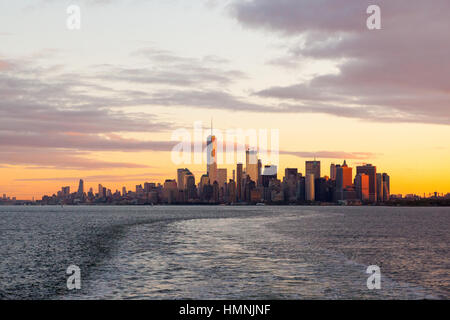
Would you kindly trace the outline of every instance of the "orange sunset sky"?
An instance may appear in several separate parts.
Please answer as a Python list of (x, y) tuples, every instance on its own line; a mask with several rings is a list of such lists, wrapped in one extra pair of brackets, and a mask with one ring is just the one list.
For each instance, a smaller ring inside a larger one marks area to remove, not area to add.
[[(34, 5), (21, 0), (13, 3), (1, 3), (0, 38), (0, 193), (25, 200), (55, 193), (64, 185), (76, 191), (79, 179), (85, 179), (85, 188), (96, 187), (100, 183), (114, 191), (124, 186), (132, 190), (139, 184), (175, 179), (177, 167), (188, 167), (198, 179), (206, 170), (206, 165), (176, 165), (171, 161), (172, 133), (182, 127), (193, 134), (194, 121), (202, 121), (206, 132), (213, 117), (215, 129), (279, 129), (280, 149), (279, 177), (286, 167), (296, 167), (304, 174), (306, 160), (321, 160), (322, 175), (329, 175), (329, 164), (347, 162), (351, 168), (366, 162), (376, 165), (378, 171), (391, 175), (391, 194), (450, 193), (450, 43), (448, 39), (450, 1), (380, 1), (382, 30), (368, 30), (366, 25), (368, 1), (273, 1), (269, 0), (231, 1), (198, 0), (194, 1), (78, 1), (81, 8), (81, 30), (67, 30), (67, 3), (60, 1), (36, 1)], [(218, 165), (228, 168), (228, 178), (232, 173), (233, 165)]]

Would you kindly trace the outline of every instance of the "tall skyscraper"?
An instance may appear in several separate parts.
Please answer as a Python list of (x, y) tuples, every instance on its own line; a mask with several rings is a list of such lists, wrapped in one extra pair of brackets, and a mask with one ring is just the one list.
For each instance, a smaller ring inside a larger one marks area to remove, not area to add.
[(228, 197), (227, 202), (230, 203), (235, 203), (236, 201), (236, 196), (237, 198), (236, 191), (236, 184), (234, 180), (235, 179), (231, 180), (230, 180), (227, 185)]
[(337, 180), (336, 179), (336, 166), (333, 162), (330, 166), (330, 179), (333, 181)]
[[(184, 190), (188, 189), (188, 181), (194, 181), (194, 186), (195, 184), (195, 176), (189, 171), (191, 170), (186, 169), (186, 171), (184, 175), (183, 184), (183, 186)], [(191, 183), (193, 182), (189, 182)]]
[(174, 180), (167, 179), (166, 181), (165, 179), (163, 190), (163, 199), (170, 204), (175, 202), (177, 197), (176, 198), (178, 191), (177, 182)]
[(257, 152), (258, 151), (254, 150), (247, 149), (246, 154), (246, 172), (250, 179), (256, 183), (258, 182), (258, 163)]
[(243, 171), (243, 164), (241, 163), (237, 163), (236, 172), (236, 194), (238, 202), (240, 200), (241, 200), (242, 187)]
[(188, 174), (183, 178), (185, 178), (184, 182), (186, 193), (187, 200), (194, 199), (196, 198), (197, 189), (196, 188), (195, 182), (195, 178), (193, 174)]
[(208, 175), (202, 175), (200, 179), (199, 186), (199, 193), (202, 194), (204, 193), (205, 187), (209, 184), (209, 179)]
[(377, 173), (376, 176), (376, 186), (377, 198), (377, 202), (383, 202), (383, 194), (384, 188), (383, 177), (381, 173)]
[(207, 173), (209, 177), (210, 181), (210, 184), (213, 184), (217, 179), (217, 143), (216, 138), (211, 131), (211, 135), (207, 137)]
[(336, 187), (335, 200), (346, 200), (344, 194), (346, 193), (346, 189), (350, 189), (353, 187), (352, 172), (352, 168), (348, 167), (348, 166), (345, 160), (342, 166), (340, 165), (336, 165)]
[(84, 181), (81, 179), (80, 179), (78, 188), (77, 195), (78, 197), (82, 197), (84, 194)]
[(286, 168), (283, 183), (285, 195), (285, 200), (289, 201), (290, 202), (295, 202), (297, 199), (298, 174), (298, 169), (296, 168)]
[(359, 166), (357, 168), (357, 174), (359, 174), (363, 173), (368, 175), (369, 177), (369, 201), (372, 202), (376, 202), (377, 198), (376, 185), (376, 166), (372, 166), (371, 164), (365, 164), (367, 165)]
[(183, 190), (184, 181), (185, 169), (177, 169), (177, 186), (179, 190)]
[(261, 159), (258, 159), (258, 173), (257, 186), (260, 186), (262, 183), (262, 163)]
[(321, 174), (320, 161), (312, 160), (314, 161), (306, 161), (305, 164), (305, 176), (312, 174), (314, 175), (314, 179), (317, 179), (321, 177)]
[(389, 201), (390, 199), (390, 178), (388, 174), (384, 173), (383, 174), (383, 201)]
[(185, 168), (180, 168), (182, 169), (177, 169), (177, 185), (179, 190), (183, 190), (186, 189), (186, 176), (191, 175), (193, 175), (192, 174), (189, 169)]
[(305, 178), (305, 191), (306, 201), (314, 201), (315, 199), (315, 175), (310, 173), (311, 174), (307, 174)]
[[(349, 188), (353, 186), (352, 172), (352, 168), (348, 166), (345, 160), (342, 166), (338, 167), (337, 166), (336, 175), (336, 184), (337, 188), (346, 189), (344, 188)], [(338, 173), (338, 169), (339, 171), (339, 176)]]
[(357, 174), (355, 178), (355, 186), (356, 192), (358, 199), (364, 202), (369, 200), (369, 176), (366, 174)]

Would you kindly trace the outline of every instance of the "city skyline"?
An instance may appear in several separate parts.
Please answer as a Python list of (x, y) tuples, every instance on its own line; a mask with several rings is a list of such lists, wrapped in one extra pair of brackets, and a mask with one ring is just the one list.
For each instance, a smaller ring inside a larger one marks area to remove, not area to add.
[[(386, 173), (376, 173), (376, 167), (369, 164), (358, 166), (356, 177), (352, 180), (352, 168), (348, 167), (345, 159), (342, 165), (330, 164), (330, 175), (320, 175), (320, 160), (305, 161), (305, 176), (296, 168), (285, 168), (285, 174), (282, 180), (278, 178), (278, 167), (271, 164), (263, 166), (256, 150), (249, 148), (245, 151), (246, 155), (245, 172), (241, 163), (237, 163), (232, 178), (228, 179), (227, 169), (217, 167), (217, 138), (211, 133), (207, 139), (207, 164), (206, 171), (196, 183), (195, 175), (187, 168), (178, 168), (176, 179), (166, 179), (163, 184), (159, 183), (147, 182), (135, 186), (134, 191), (122, 186), (122, 192), (116, 188), (115, 192), (99, 183), (96, 193), (92, 187), (86, 192), (83, 178), (79, 180), (77, 192), (71, 192), (70, 186), (62, 187), (58, 193), (50, 196), (46, 195), (42, 197), (41, 204), (75, 204), (112, 202), (117, 204), (132, 200), (133, 204), (184, 203), (247, 204), (264, 203), (308, 203), (313, 202), (353, 204), (357, 203), (364, 204), (384, 203), (390, 201), (390, 176)], [(400, 195), (393, 195), (398, 199)]]
[[(264, 164), (258, 155), (257, 148), (247, 147), (245, 151), (245, 168), (241, 162), (235, 163), (235, 167), (232, 171), (232, 179), (228, 174), (227, 168), (218, 168), (218, 159), (220, 154), (218, 148), (218, 140), (213, 130), (211, 121), (211, 131), (206, 140), (206, 169), (197, 180), (194, 174), (187, 168), (178, 168), (175, 179), (164, 179), (164, 183), (146, 182), (142, 184), (136, 184), (134, 189), (124, 186), (113, 191), (99, 182), (96, 193), (92, 186), (86, 192), (84, 180), (80, 178), (76, 192), (71, 192), (71, 186), (64, 186), (56, 193), (45, 195), (37, 202), (41, 204), (97, 204), (101, 203), (120, 204), (181, 204), (185, 203), (196, 204), (221, 204), (294, 203), (299, 204), (318, 203), (365, 204), (388, 203), (392, 200), (403, 199), (403, 194), (391, 194), (391, 177), (386, 172), (377, 172), (377, 167), (370, 164), (361, 164), (357, 166), (355, 175), (345, 159), (342, 164), (330, 163), (329, 174), (322, 174), (321, 167), (321, 161), (317, 159), (305, 161), (304, 174), (297, 168), (285, 168), (285, 173), (282, 179), (278, 179), (279, 166), (272, 164)], [(405, 198), (415, 200), (428, 198), (413, 194), (408, 194)], [(7, 203), (11, 201), (16, 202), (16, 197), (11, 198), (3, 194), (2, 201)], [(434, 198), (449, 198), (450, 192), (445, 195), (435, 192)]]
[[(432, 6), (420, 1), (381, 1), (382, 30), (368, 30), (366, 26), (368, 0), (358, 1), (338, 8), (332, 0), (319, 2), (288, 0), (280, 4), (267, 0), (237, 1), (98, 1), (86, 0), (74, 1), (81, 7), (81, 30), (67, 29), (67, 2), (38, 0), (32, 5), (26, 0), (0, 4), (0, 11), (8, 13), (0, 21), (0, 193), (23, 199), (39, 198), (56, 190), (63, 184), (76, 188), (76, 181), (80, 178), (93, 185), (100, 183), (119, 189), (125, 184), (129, 189), (145, 179), (161, 183), (181, 166), (171, 162), (172, 134), (177, 129), (191, 130), (193, 122), (202, 120), (209, 129), (209, 119), (214, 117), (214, 128), (280, 129), (280, 168), (302, 168), (305, 160), (321, 159), (322, 169), (346, 159), (349, 166), (355, 168), (362, 163), (375, 163), (381, 172), (388, 172), (393, 182), (391, 192), (399, 194), (450, 193), (450, 149), (446, 140), (450, 133), (450, 66), (447, 62), (450, 50), (447, 40), (449, 1), (436, 0)], [(202, 165), (189, 165), (190, 171), (199, 178), (206, 168)], [(410, 25), (421, 26), (417, 32), (411, 33)], [(231, 175), (234, 166), (222, 166)]]
[[(305, 175), (296, 168), (285, 168), (283, 179), (278, 174), (278, 168), (273, 165), (263, 165), (256, 151), (250, 149), (246, 149), (246, 162), (245, 171), (242, 163), (237, 163), (231, 177), (227, 175), (227, 169), (217, 167), (216, 160), (215, 145), (210, 144), (207, 148), (207, 154), (213, 156), (208, 159), (206, 170), (198, 180), (188, 168), (178, 168), (176, 179), (166, 179), (163, 184), (151, 182), (142, 183), (132, 188), (123, 187), (114, 191), (99, 183), (96, 190), (91, 186), (88, 191), (83, 179), (79, 180), (77, 191), (73, 192), (70, 186), (63, 186), (60, 191), (51, 195), (45, 195), (35, 203), (47, 205), (114, 204), (118, 205), (131, 204), (232, 204), (334, 204), (357, 205), (390, 204), (399, 205), (398, 200), (416, 201), (427, 199), (450, 199), (450, 193), (444, 194), (436, 193), (428, 197), (413, 194), (409, 194), (404, 197), (400, 194), (391, 194), (391, 180), (389, 174), (377, 172), (377, 168), (371, 164), (360, 165), (356, 167), (356, 175), (352, 175), (353, 168), (348, 166), (345, 159), (342, 164), (330, 164), (329, 175), (321, 175), (321, 164), (320, 160), (305, 161)], [(256, 180), (252, 180), (253, 162), (257, 162)], [(7, 198), (4, 194), (0, 202), (14, 203), (16, 199)], [(214, 135), (209, 135), (206, 142), (212, 143), (217, 139)], [(249, 161), (251, 153), (254, 161)]]
[[(250, 177), (258, 174), (258, 166), (261, 166), (261, 161), (257, 155), (257, 151), (252, 148), (245, 149), (246, 159), (246, 163), (237, 163), (234, 165), (224, 164), (218, 169), (217, 162), (217, 145), (215, 136), (208, 136), (205, 150), (207, 154), (206, 170), (202, 172), (201, 168), (206, 166), (203, 164), (189, 165), (198, 168), (197, 170), (183, 169), (175, 169), (179, 173), (175, 176), (156, 173), (148, 174), (139, 174), (131, 180), (125, 179), (121, 180), (121, 176), (113, 177), (118, 179), (109, 180), (112, 176), (97, 176), (93, 177), (85, 176), (77, 177), (49, 178), (49, 182), (53, 180), (55, 184), (62, 182), (70, 182), (65, 186), (71, 190), (75, 190), (80, 187), (78, 183), (81, 179), (85, 186), (91, 188), (100, 185), (109, 185), (111, 190), (121, 190), (125, 188), (133, 191), (135, 187), (143, 182), (163, 185), (166, 180), (174, 180), (178, 183), (180, 176), (180, 171), (187, 170), (188, 174), (194, 176), (198, 183), (202, 176), (212, 173), (212, 179), (216, 181), (220, 171), (228, 177), (227, 182), (233, 174), (233, 181), (238, 170), (237, 166), (241, 165), (244, 175), (250, 167)], [(348, 166), (347, 162), (352, 166), (349, 171), (349, 175), (344, 182), (344, 186), (355, 183), (353, 183), (362, 167), (370, 165), (370, 161), (366, 162), (357, 161), (353, 162), (348, 162), (345, 158), (341, 167), (338, 161), (333, 161), (318, 159), (314, 156), (314, 160), (305, 160), (303, 170), (296, 166), (285, 167), (284, 171), (295, 167), (299, 173), (306, 177), (310, 174), (314, 175), (314, 179), (326, 177), (332, 180), (336, 180), (340, 179), (339, 173), (336, 169), (344, 170)], [(436, 194), (443, 195), (450, 193), (446, 190), (436, 190), (432, 192), (398, 192), (395, 188), (390, 190), (392, 194), (425, 197), (432, 196)], [(37, 199), (45, 195), (52, 194), (56, 194), (53, 192), (37, 191), (29, 197), (20, 197), (16, 194), (5, 192), (0, 192), (0, 195), (8, 195), (9, 198), (15, 198), (19, 200), (26, 200)], [(276, 167), (276, 174), (283, 172), (283, 167), (264, 165), (259, 170), (264, 171), (265, 167)], [(376, 188), (375, 181), (371, 179), (371, 193), (374, 193), (373, 189)], [(250, 153), (256, 159), (256, 163), (250, 163)], [(359, 169), (352, 173), (352, 168)], [(29, 179), (23, 179), (22, 182), (27, 182)], [(216, 155), (210, 157), (211, 153)], [(253, 181), (258, 180), (253, 177)], [(42, 181), (47, 180), (43, 177)], [(371, 200), (374, 200), (374, 194)], [(330, 166), (323, 165), (324, 163)]]

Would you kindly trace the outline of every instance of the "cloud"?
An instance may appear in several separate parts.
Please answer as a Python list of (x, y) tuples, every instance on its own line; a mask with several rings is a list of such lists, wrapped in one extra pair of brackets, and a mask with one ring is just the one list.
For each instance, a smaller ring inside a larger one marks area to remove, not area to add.
[(296, 156), (302, 158), (311, 158), (318, 157), (316, 158), (335, 159), (353, 159), (362, 160), (373, 159), (376, 155), (370, 152), (353, 152), (331, 151), (319, 151), (315, 152), (303, 151), (280, 151), (280, 154), (291, 155)]
[(138, 132), (153, 133), (167, 131), (173, 128), (173, 124), (159, 120), (157, 116), (149, 113), (127, 112), (119, 107), (125, 107), (124, 98), (116, 97), (114, 91), (86, 80), (80, 75), (74, 75), (57, 66), (40, 67), (38, 62), (41, 58), (37, 52), (32, 59), (27, 57), (5, 60), (0, 60), (0, 120), (0, 164), (23, 165), (48, 168), (84, 170), (118, 168), (142, 168), (149, 167), (140, 164), (98, 161), (91, 153), (95, 151), (117, 151), (170, 150), (171, 145), (167, 142), (153, 142), (122, 138), (121, 133)]
[(130, 67), (107, 65), (100, 65), (95, 68), (96, 72), (93, 78), (97, 80), (118, 81), (126, 83), (134, 83), (156, 85), (162, 85), (180, 87), (218, 87), (222, 88), (240, 79), (248, 77), (243, 72), (226, 68), (228, 61), (219, 57), (210, 55), (199, 58), (186, 57), (178, 55), (166, 50), (163, 50), (152, 47), (146, 47), (131, 53), (131, 57), (140, 59), (139, 67)]
[[(298, 39), (298, 44), (287, 51), (286, 64), (292, 64), (295, 59), (301, 61), (307, 59), (340, 61), (339, 73), (318, 76), (309, 81), (282, 87), (273, 87), (255, 92), (257, 96), (279, 100), (283, 103), (295, 102), (300, 103), (298, 109), (293, 104), (289, 109), (293, 112), (315, 112), (373, 121), (421, 122), (425, 123), (450, 124), (450, 59), (450, 44), (448, 40), (450, 1), (438, 0), (432, 3), (416, 0), (378, 1), (382, 14), (382, 30), (369, 31), (365, 26), (367, 17), (366, 8), (373, 2), (369, 1), (347, 1), (325, 0), (317, 1), (295, 0), (286, 0), (281, 2), (266, 0), (255, 0), (251, 1), (235, 1), (231, 7), (232, 14), (241, 24), (247, 27), (277, 33), (289, 38)], [(300, 104), (310, 104), (312, 101), (320, 106), (315, 109), (302, 108)]]
[(83, 179), (85, 183), (100, 182), (104, 181), (105, 182), (110, 182), (115, 181), (120, 182), (131, 181), (146, 180), (144, 179), (152, 180), (148, 178), (163, 175), (160, 173), (138, 173), (140, 174), (116, 175), (95, 175), (76, 177), (58, 177), (54, 178), (48, 177), (39, 178), (21, 179), (17, 179), (14, 181), (28, 182), (51, 181), (72, 181), (77, 182), (81, 179)]
[(161, 90), (150, 96), (139, 99), (135, 102), (142, 104), (161, 106), (191, 107), (203, 109), (211, 109), (226, 110), (250, 112), (277, 112), (282, 110), (274, 106), (263, 105), (246, 101), (246, 97), (239, 97), (224, 90), (202, 90), (192, 89), (190, 90)]
[(4, 60), (0, 60), (0, 71), (4, 71), (12, 68), (13, 66), (13, 64), (9, 61)]
[(25, 148), (13, 148), (8, 150), (0, 149), (0, 164), (7, 164), (11, 166), (31, 166), (27, 169), (47, 169), (70, 170), (98, 170), (118, 168), (148, 168), (149, 166), (140, 164), (121, 162), (110, 162), (89, 158), (86, 153), (70, 151), (44, 150)]
[(135, 152), (146, 151), (171, 151), (176, 142), (166, 141), (146, 141), (122, 138), (121, 136), (112, 134), (101, 136), (97, 135), (66, 133), (68, 134), (61, 133), (46, 135), (48, 134), (4, 133), (0, 133), (0, 147), (16, 147), (64, 149), (71, 153), (72, 149), (83, 151), (116, 151), (127, 152), (131, 151)]

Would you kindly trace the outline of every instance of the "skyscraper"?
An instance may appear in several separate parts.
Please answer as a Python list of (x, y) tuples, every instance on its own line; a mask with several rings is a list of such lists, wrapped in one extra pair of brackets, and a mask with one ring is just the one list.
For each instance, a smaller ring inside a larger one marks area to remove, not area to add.
[(383, 202), (383, 192), (384, 190), (383, 177), (381, 173), (377, 173), (376, 176), (376, 186), (377, 198), (377, 202)]
[(234, 203), (236, 200), (236, 184), (234, 180), (229, 180), (228, 184), (227, 185), (228, 197), (227, 202), (230, 203)]
[(369, 200), (369, 176), (366, 174), (360, 173), (362, 174), (358, 174), (355, 178), (355, 186), (356, 192), (358, 199), (364, 202)]
[(359, 166), (357, 168), (357, 175), (363, 173), (368, 175), (369, 177), (369, 201), (372, 202), (376, 202), (377, 198), (376, 188), (376, 166), (372, 166), (371, 164), (365, 164), (367, 165)]
[(336, 166), (333, 162), (330, 166), (330, 179), (333, 181), (337, 180), (336, 179)]
[(163, 200), (170, 204), (175, 202), (176, 201), (178, 189), (176, 181), (174, 180), (167, 179), (166, 181), (165, 179), (163, 190)]
[(346, 200), (344, 195), (346, 190), (346, 189), (350, 189), (353, 187), (352, 174), (352, 168), (348, 167), (348, 166), (345, 160), (342, 166), (338, 165), (336, 165), (336, 187), (335, 200)]
[(195, 178), (193, 174), (188, 174), (183, 178), (185, 178), (184, 182), (186, 193), (187, 200), (194, 199), (196, 198), (197, 189), (196, 188), (195, 182)]
[(224, 187), (224, 185), (227, 181), (227, 169), (223, 168), (217, 170), (217, 180), (219, 189), (220, 191), (220, 188)]
[(210, 181), (210, 184), (213, 184), (217, 179), (217, 143), (216, 138), (211, 132), (211, 134), (207, 139), (207, 173), (209, 177)]
[(177, 169), (177, 185), (179, 190), (184, 190), (186, 187), (186, 176), (191, 175), (193, 175), (192, 174), (189, 169), (185, 168), (183, 169)]
[(297, 168), (286, 168), (283, 183), (285, 195), (285, 199), (291, 202), (295, 202), (297, 199), (297, 194), (298, 176), (298, 172)]
[(388, 174), (384, 173), (383, 174), (383, 201), (389, 201), (390, 199), (390, 178)]
[(262, 163), (261, 159), (258, 159), (258, 173), (257, 186), (260, 186), (262, 183)]
[(184, 179), (185, 169), (177, 169), (177, 186), (179, 190), (185, 189), (183, 187), (184, 183)]
[(188, 189), (188, 181), (192, 180), (193, 179), (195, 186), (195, 176), (189, 171), (191, 170), (186, 169), (186, 171), (184, 175), (183, 184), (183, 186), (184, 190)]
[(306, 161), (305, 164), (305, 176), (309, 176), (307, 175), (312, 174), (314, 175), (314, 179), (316, 179), (320, 178), (321, 174), (320, 163), (320, 161), (312, 160), (314, 161)]
[(82, 197), (84, 194), (84, 181), (81, 179), (80, 178), (78, 190), (77, 192), (77, 196), (79, 197)]
[(247, 149), (246, 154), (246, 172), (250, 179), (256, 183), (258, 182), (258, 163), (257, 152), (258, 151), (254, 150)]
[(62, 187), (62, 195), (65, 196), (69, 196), (70, 194), (70, 187), (68, 186), (64, 187)]
[(237, 163), (236, 174), (236, 194), (238, 202), (240, 200), (241, 200), (242, 187), (243, 171), (243, 164), (241, 163)]
[(340, 169), (339, 180), (338, 179), (338, 175), (336, 170), (336, 178), (337, 182), (336, 184), (338, 188), (343, 188), (341, 189), (349, 188), (353, 186), (352, 173), (352, 168), (348, 166), (345, 160), (342, 166), (338, 167), (339, 171)]
[(202, 175), (199, 182), (199, 194), (203, 194), (206, 186), (210, 184), (209, 181), (209, 177), (206, 175)]
[(306, 201), (314, 201), (315, 199), (315, 175), (311, 173), (306, 175), (305, 186), (305, 191)]
[(277, 178), (277, 166), (273, 165), (266, 165), (264, 168), (262, 175), (262, 183), (263, 187), (267, 188), (268, 187), (271, 180), (276, 180)]

